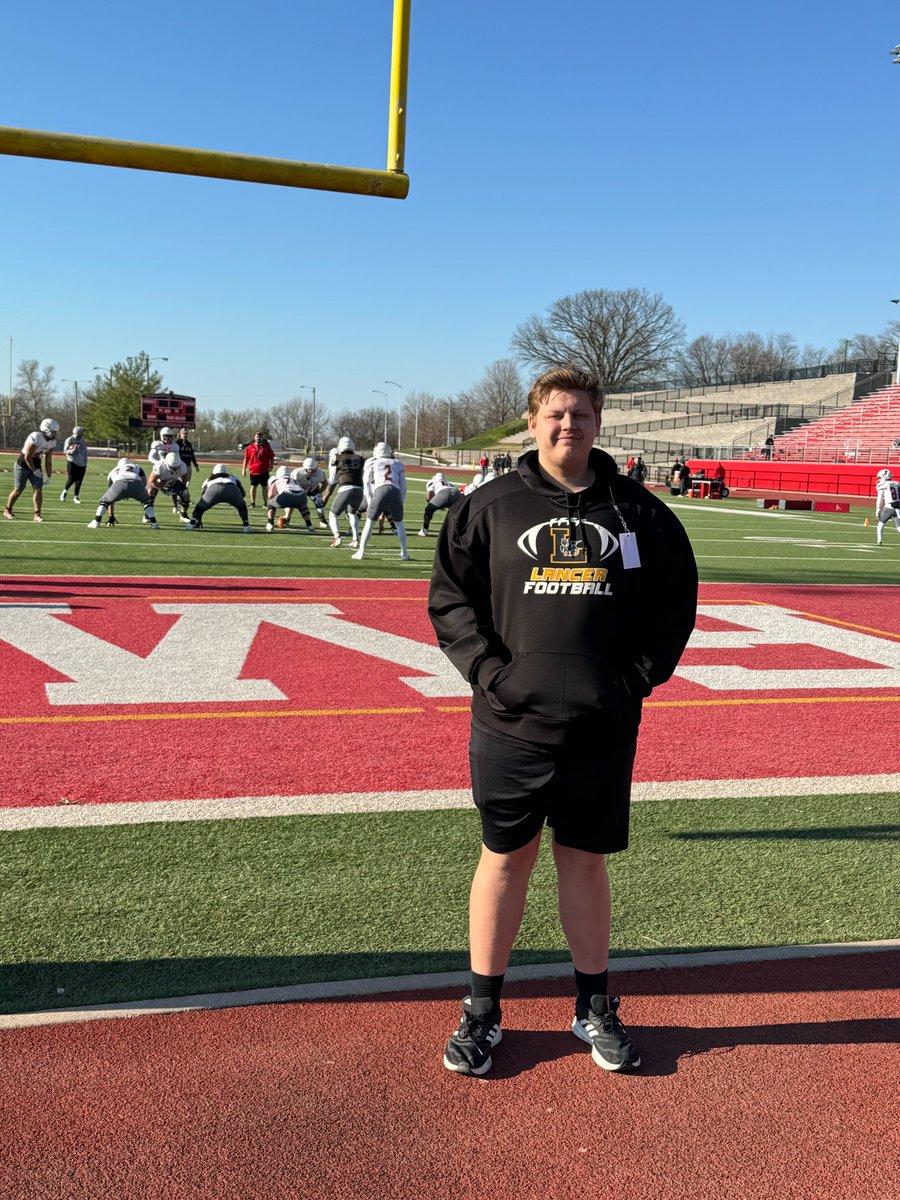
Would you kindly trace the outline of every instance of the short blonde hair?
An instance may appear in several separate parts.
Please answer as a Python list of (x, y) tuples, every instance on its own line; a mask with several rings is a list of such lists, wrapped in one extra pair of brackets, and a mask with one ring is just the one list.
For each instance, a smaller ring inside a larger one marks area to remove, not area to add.
[(528, 393), (527, 410), (529, 418), (535, 419), (541, 406), (547, 402), (554, 391), (582, 391), (589, 395), (595, 412), (599, 418), (603, 407), (604, 395), (602, 384), (597, 376), (578, 367), (567, 365), (561, 365), (544, 373), (534, 381)]

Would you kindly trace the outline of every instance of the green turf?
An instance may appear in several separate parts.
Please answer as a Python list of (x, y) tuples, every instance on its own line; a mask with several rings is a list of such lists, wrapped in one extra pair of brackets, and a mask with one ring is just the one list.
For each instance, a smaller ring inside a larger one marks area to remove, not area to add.
[[(9, 1012), (119, 1000), (370, 976), (465, 968), (466, 903), (480, 835), (473, 811), (262, 818), (6, 833), (2, 868), (5, 912), (0, 951), (0, 1009)], [(632, 849), (610, 859), (615, 902), (614, 953), (632, 955), (697, 949), (887, 938), (895, 931), (897, 814), (896, 795), (648, 802), (634, 805)], [(567, 958), (557, 914), (551, 858), (543, 848), (513, 962), (561, 961)]]
[[(466, 964), (465, 903), (478, 843), (477, 816), (469, 811), (195, 822), (4, 834), (0, 864), (4, 894), (0, 910), (0, 1007), (8, 1011), (309, 981), (461, 968)], [(644, 803), (634, 807), (634, 850), (611, 860), (616, 893), (614, 943), (618, 953), (893, 937), (895, 900), (896, 795)], [(412, 561), (401, 565), (395, 537), (374, 536), (364, 564), (352, 563), (347, 545), (332, 551), (330, 534), (264, 533), (261, 509), (250, 514), (260, 533), (243, 536), (232, 510), (210, 512), (204, 533), (186, 534), (165, 506), (158, 534), (141, 525), (138, 505), (125, 505), (117, 529), (87, 530), (106, 473), (93, 462), (79, 507), (59, 501), (60, 475), (46, 491), (44, 524), (30, 522), (30, 494), (19, 498), (16, 522), (0, 521), (3, 572), (44, 575), (373, 576), (428, 579), (435, 542), (415, 537), (424, 504), (424, 477), (411, 474), (407, 513)], [(764, 513), (751, 501), (709, 502), (667, 498), (688, 528), (704, 582), (895, 584), (900, 576), (900, 537), (889, 527), (883, 549), (876, 548), (869, 501), (846, 514)], [(565, 959), (549, 859), (541, 857), (514, 962)]]
[[(329, 577), (362, 574), (368, 577), (429, 578), (435, 538), (419, 538), (426, 476), (410, 473), (406, 516), (411, 562), (400, 564), (396, 538), (388, 534), (371, 538), (363, 564), (351, 561), (349, 543), (332, 550), (330, 532), (318, 529), (310, 538), (296, 516), (291, 531), (264, 533), (264, 509), (251, 510), (251, 523), (258, 531), (252, 536), (240, 533), (237, 515), (229, 506), (219, 506), (204, 517), (204, 531), (187, 535), (167, 504), (159, 505), (160, 532), (155, 532), (140, 524), (141, 510), (133, 501), (120, 506), (120, 526), (87, 530), (106, 479), (95, 460), (86, 479), (81, 507), (58, 501), (64, 476), (55, 476), (45, 491), (43, 525), (32, 523), (30, 490), (17, 501), (15, 522), (0, 521), (0, 550), (4, 572), (12, 574), (107, 575), (174, 575), (277, 577)], [(848, 514), (764, 512), (751, 500), (715, 502), (676, 498), (660, 493), (683, 521), (691, 537), (703, 581), (853, 584), (896, 583), (900, 574), (900, 538), (892, 527), (886, 530), (884, 547), (875, 546), (875, 528), (862, 526), (866, 517), (873, 518), (871, 503), (863, 502)], [(436, 513), (431, 533), (438, 532), (444, 514)], [(469, 477), (467, 473), (449, 472), (457, 482)], [(0, 456), (0, 466), (12, 464), (12, 456)]]

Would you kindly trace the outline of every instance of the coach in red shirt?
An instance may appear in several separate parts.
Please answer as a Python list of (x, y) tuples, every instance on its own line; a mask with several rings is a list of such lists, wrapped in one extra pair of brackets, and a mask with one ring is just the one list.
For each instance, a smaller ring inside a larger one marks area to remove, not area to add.
[(269, 481), (269, 474), (275, 460), (275, 454), (270, 443), (262, 432), (257, 431), (254, 436), (254, 441), (248, 444), (245, 449), (242, 470), (242, 476), (246, 476), (249, 469), (250, 479), (250, 495), (251, 507), (255, 507), (257, 487), (262, 487), (264, 497)]

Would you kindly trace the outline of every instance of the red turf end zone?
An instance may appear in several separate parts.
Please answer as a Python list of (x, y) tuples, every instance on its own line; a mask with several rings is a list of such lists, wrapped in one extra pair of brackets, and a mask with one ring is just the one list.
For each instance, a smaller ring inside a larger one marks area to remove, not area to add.
[[(0, 577), (0, 668), (7, 683), (0, 704), (0, 737), (9, 769), (0, 785), (0, 807), (467, 788), (468, 708), (464, 685), (440, 661), (425, 610), (426, 583), (417, 581), (56, 578)], [(900, 699), (900, 625), (894, 588), (795, 587), (705, 585), (697, 633), (673, 681), (655, 692), (645, 711), (635, 779), (639, 782), (875, 775), (896, 771), (896, 738), (883, 708)]]

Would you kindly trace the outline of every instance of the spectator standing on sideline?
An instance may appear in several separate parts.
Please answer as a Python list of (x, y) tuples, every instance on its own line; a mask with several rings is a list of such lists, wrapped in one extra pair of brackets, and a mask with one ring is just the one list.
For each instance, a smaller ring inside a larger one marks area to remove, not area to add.
[(634, 462), (628, 472), (629, 478), (643, 485), (647, 476), (647, 468), (639, 454)]
[(250, 506), (255, 508), (257, 488), (262, 488), (262, 502), (265, 506), (271, 468), (275, 461), (275, 453), (263, 431), (257, 431), (252, 442), (245, 447), (242, 469), (242, 478), (249, 473), (250, 479)]
[(612, 457), (592, 446), (600, 427), (603, 393), (598, 379), (575, 368), (558, 368), (536, 379), (528, 395), (528, 428), (538, 448), (523, 455), (515, 472), (479, 489), (448, 513), (437, 541), (428, 610), (440, 646), (473, 689), (470, 758), (474, 799), (482, 818), (483, 846), (470, 893), (471, 994), (463, 1000), (461, 1022), (445, 1047), (444, 1067), (466, 1075), (483, 1075), (491, 1068), (491, 1050), (501, 1039), (501, 991), (512, 946), (520, 923), (545, 821), (552, 830), (562, 925), (572, 953), (577, 997), (571, 1031), (593, 1047), (593, 1060), (608, 1071), (628, 1071), (640, 1065), (640, 1056), (617, 1014), (619, 999), (609, 994), (607, 975), (611, 905), (605, 856), (627, 847), (631, 776), (643, 698), (672, 675), (694, 625), (698, 577), (690, 542), (672, 510), (634, 481), (618, 474)]
[(194, 469), (200, 470), (198, 460), (197, 460), (192, 442), (189, 440), (186, 429), (181, 429), (178, 434), (176, 448), (182, 461), (187, 466), (187, 472), (185, 482), (189, 485)]
[(65, 503), (69, 489), (73, 491), (73, 503), (80, 504), (80, 491), (87, 467), (88, 459), (87, 445), (83, 427), (76, 425), (70, 435), (66, 439), (63, 446), (63, 452), (67, 461), (67, 479), (59, 499)]
[(2, 515), (9, 520), (14, 519), (13, 507), (29, 482), (33, 490), (33, 522), (43, 522), (41, 514), (44, 477), (44, 470), (48, 480), (52, 475), (52, 453), (56, 446), (59, 425), (54, 419), (46, 418), (40, 424), (39, 429), (29, 434), (14, 465), (14, 487), (9, 496)]

